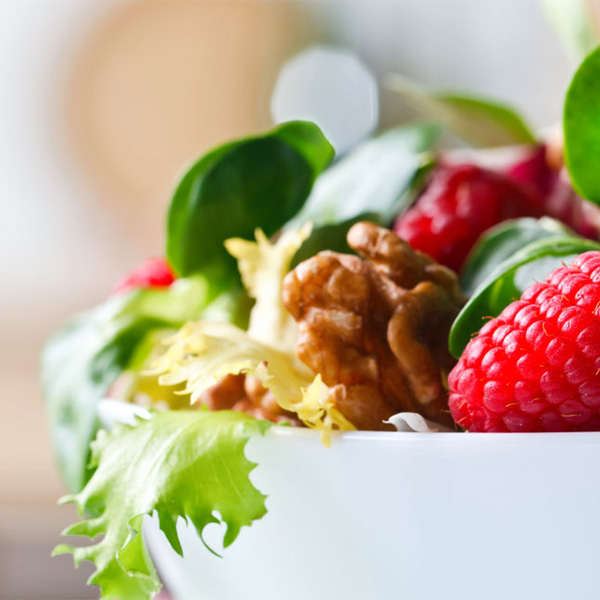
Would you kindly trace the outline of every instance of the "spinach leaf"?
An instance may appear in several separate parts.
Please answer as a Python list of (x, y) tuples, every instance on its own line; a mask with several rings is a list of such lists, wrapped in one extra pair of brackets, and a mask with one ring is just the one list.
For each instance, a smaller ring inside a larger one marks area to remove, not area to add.
[(365, 213), (353, 218), (349, 219), (340, 223), (325, 225), (313, 229), (308, 239), (304, 242), (295, 255), (290, 268), (295, 268), (298, 264), (324, 250), (329, 250), (345, 254), (354, 254), (354, 250), (347, 244), (347, 234), (350, 228), (357, 222), (364, 221), (379, 222), (379, 215), (372, 213)]
[(505, 104), (474, 96), (449, 93), (431, 93), (415, 82), (396, 74), (391, 74), (388, 79), (388, 87), (399, 94), (406, 103), (426, 118), (439, 123), (457, 136), (473, 146), (484, 147), (534, 143), (536, 138), (529, 127), (514, 109)]
[(213, 283), (225, 287), (237, 271), (235, 260), (228, 254), (223, 244), (226, 239), (233, 237), (252, 238), (256, 227), (260, 228), (270, 237), (299, 211), (309, 194), (316, 177), (327, 167), (333, 157), (334, 150), (316, 125), (308, 122), (288, 122), (262, 136), (247, 138), (226, 144), (205, 155), (184, 174), (174, 193), (168, 215), (167, 238), (167, 258), (177, 273), (184, 276), (199, 273), (207, 274)]
[(483, 319), (496, 316), (512, 301), (519, 298), (525, 289), (536, 281), (543, 281), (551, 271), (570, 261), (583, 252), (591, 250), (600, 250), (600, 243), (582, 238), (570, 236), (544, 238), (530, 243), (515, 254), (498, 265), (479, 286), (455, 320), (450, 331), (449, 346), (451, 352), (457, 359), (461, 355), (471, 336), (479, 331), (484, 323)]
[(362, 143), (319, 177), (311, 194), (302, 211), (287, 224), (285, 228), (298, 228), (309, 220), (315, 225), (311, 234), (294, 257), (292, 267), (323, 250), (331, 250), (344, 253), (353, 253), (346, 240), (346, 234), (353, 224), (365, 219), (388, 227), (394, 218), (411, 204), (416, 193), (422, 188), (426, 175), (434, 165), (433, 156), (429, 151), (438, 137), (439, 130), (428, 122), (395, 128), (377, 137)]
[(432, 165), (432, 157), (428, 152), (436, 141), (439, 131), (437, 127), (426, 122), (392, 129), (359, 145), (356, 149), (344, 157), (319, 177), (308, 200), (298, 215), (287, 226), (297, 227), (310, 220), (317, 227), (342, 223), (367, 213), (380, 224), (389, 224), (412, 200), (411, 191), (425, 169)]
[(596, 204), (600, 204), (600, 46), (585, 59), (576, 72), (571, 82), (566, 96), (563, 119), (565, 152), (566, 163), (574, 186), (580, 194)]
[(59, 471), (67, 487), (74, 492), (81, 489), (92, 473), (88, 467), (90, 443), (94, 438), (98, 429), (97, 404), (122, 371), (128, 368), (138, 346), (153, 329), (177, 328), (187, 321), (198, 317), (209, 309), (219, 310), (224, 318), (232, 317), (237, 309), (236, 298), (230, 295), (225, 298), (211, 296), (209, 284), (199, 278), (178, 280), (168, 289), (143, 289), (113, 296), (104, 303), (78, 318), (49, 341), (42, 356), (42, 377), (46, 404)]
[(483, 234), (469, 255), (463, 269), (461, 277), (461, 287), (468, 296), (472, 295), (475, 290), (493, 271), (501, 262), (509, 258), (529, 243), (545, 237), (556, 236), (565, 236), (573, 233), (559, 221), (546, 217), (540, 219), (524, 218), (504, 222)]

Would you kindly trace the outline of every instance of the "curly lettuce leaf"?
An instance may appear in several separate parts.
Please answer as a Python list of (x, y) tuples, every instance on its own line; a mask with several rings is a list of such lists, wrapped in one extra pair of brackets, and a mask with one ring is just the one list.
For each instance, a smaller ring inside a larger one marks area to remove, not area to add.
[(235, 317), (237, 305), (234, 295), (215, 296), (211, 284), (202, 278), (179, 279), (169, 289), (141, 289), (111, 297), (107, 301), (76, 319), (47, 343), (42, 358), (42, 380), (46, 405), (58, 468), (64, 482), (70, 491), (79, 491), (94, 471), (89, 466), (89, 445), (98, 431), (97, 404), (123, 371), (129, 368), (140, 347), (152, 331), (168, 328), (175, 331), (187, 321), (209, 314), (215, 318)]
[(255, 231), (255, 242), (237, 238), (226, 240), (225, 245), (230, 254), (236, 258), (243, 283), (250, 296), (257, 301), (251, 311), (248, 334), (255, 339), (282, 351), (294, 352), (298, 332), (296, 323), (282, 302), (283, 279), (289, 271), (295, 254), (310, 234), (312, 226), (308, 223), (299, 230), (285, 231), (276, 242), (272, 244), (261, 229)]
[(243, 413), (228, 411), (170, 411), (156, 414), (150, 419), (137, 421), (134, 426), (123, 426), (111, 432), (101, 431), (92, 446), (92, 459), (98, 468), (81, 493), (63, 498), (62, 502), (74, 502), (85, 518), (64, 531), (64, 535), (82, 535), (90, 538), (103, 537), (87, 546), (59, 545), (53, 554), (72, 553), (76, 567), (85, 559), (95, 562), (96, 570), (87, 583), (100, 586), (103, 600), (147, 600), (161, 587), (143, 539), (142, 524), (144, 515), (157, 514), (161, 528), (174, 550), (182, 556), (182, 550), (176, 527), (178, 517), (192, 523), (201, 538), (205, 526), (211, 523), (225, 523), (227, 528), (224, 537), (224, 547), (229, 546), (237, 537), (242, 527), (250, 525), (266, 513), (265, 496), (252, 485), (248, 475), (256, 465), (245, 457), (244, 448), (250, 436), (263, 433), (271, 423), (256, 420)]
[(240, 329), (227, 323), (201, 321), (187, 323), (173, 338), (169, 347), (162, 357), (157, 361), (155, 370), (159, 375), (159, 382), (164, 385), (177, 385), (186, 382), (184, 393), (190, 393), (192, 403), (197, 402), (203, 392), (216, 384), (228, 374), (244, 374), (257, 377), (267, 389), (272, 391), (279, 405), (284, 409), (295, 413), (308, 427), (322, 429), (322, 441), (329, 446), (331, 433), (334, 429), (343, 430), (356, 429), (334, 406), (327, 387), (318, 374), (315, 378), (307, 369), (298, 370), (295, 355), (277, 350), (254, 339)]

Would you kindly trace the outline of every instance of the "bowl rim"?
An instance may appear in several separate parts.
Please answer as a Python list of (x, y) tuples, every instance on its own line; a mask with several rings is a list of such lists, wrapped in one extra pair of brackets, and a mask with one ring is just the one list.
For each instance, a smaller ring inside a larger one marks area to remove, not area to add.
[[(526, 443), (541, 444), (555, 442), (571, 444), (575, 442), (583, 443), (596, 442), (600, 444), (600, 431), (536, 432), (468, 432), (458, 431), (436, 432), (378, 431), (332, 431), (331, 436), (331, 446), (338, 444), (392, 444), (438, 442), (448, 443), (450, 439), (455, 444), (485, 443), (487, 444)], [(109, 398), (100, 400), (98, 408), (101, 424), (110, 429), (117, 423), (132, 423), (136, 416), (143, 418), (150, 418), (149, 410), (141, 406)], [(267, 440), (303, 439), (320, 441), (322, 431), (318, 429), (272, 424), (265, 432), (262, 437)]]
[[(398, 443), (409, 440), (416, 441), (434, 440), (455, 440), (459, 443), (468, 443), (476, 441), (488, 440), (494, 443), (502, 443), (528, 440), (537, 443), (552, 440), (571, 441), (575, 439), (583, 441), (600, 441), (600, 431), (535, 432), (468, 432), (464, 431), (434, 432), (374, 431), (336, 431), (332, 432), (332, 447), (338, 441), (357, 443), (375, 442)], [(320, 430), (316, 429), (287, 426), (273, 425), (265, 432), (264, 437), (281, 439), (290, 438), (320, 438)]]

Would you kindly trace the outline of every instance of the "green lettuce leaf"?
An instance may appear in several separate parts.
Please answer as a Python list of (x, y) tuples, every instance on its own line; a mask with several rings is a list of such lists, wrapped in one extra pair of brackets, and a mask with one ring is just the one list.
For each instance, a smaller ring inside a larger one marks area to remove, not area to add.
[(64, 497), (61, 502), (74, 502), (85, 518), (64, 531), (64, 535), (103, 536), (100, 540), (83, 547), (59, 545), (53, 554), (72, 553), (77, 567), (83, 560), (92, 560), (97, 568), (87, 583), (100, 586), (103, 600), (146, 600), (161, 587), (143, 539), (142, 522), (145, 515), (157, 514), (160, 526), (174, 550), (182, 556), (182, 550), (176, 527), (179, 516), (191, 522), (201, 538), (205, 526), (211, 523), (225, 523), (224, 547), (229, 546), (237, 537), (242, 527), (250, 525), (266, 513), (265, 496), (252, 485), (248, 475), (256, 465), (245, 458), (244, 448), (250, 436), (264, 433), (271, 423), (256, 420), (243, 413), (228, 411), (211, 412), (198, 410), (157, 412), (151, 419), (137, 421), (134, 426), (122, 426), (112, 432), (101, 431), (92, 446), (92, 461), (98, 468), (80, 494)]
[(334, 150), (315, 123), (297, 121), (282, 124), (267, 134), (230, 142), (211, 151), (190, 167), (180, 181), (174, 193), (168, 214), (167, 235), (167, 258), (179, 275), (205, 274), (213, 281), (226, 283), (238, 277), (235, 260), (224, 249), (224, 240), (234, 237), (252, 239), (255, 228), (261, 228), (269, 238), (300, 210), (308, 197), (315, 179), (330, 163), (334, 155)]
[(46, 405), (58, 468), (64, 482), (71, 491), (79, 491), (92, 473), (89, 465), (89, 445), (98, 430), (97, 404), (124, 369), (129, 368), (139, 346), (153, 330), (168, 328), (177, 329), (186, 322), (206, 315), (234, 320), (238, 307), (236, 297), (231, 295), (215, 297), (210, 284), (201, 278), (179, 279), (169, 289), (141, 289), (111, 297), (107, 301), (76, 319), (47, 343), (42, 356), (42, 381)]

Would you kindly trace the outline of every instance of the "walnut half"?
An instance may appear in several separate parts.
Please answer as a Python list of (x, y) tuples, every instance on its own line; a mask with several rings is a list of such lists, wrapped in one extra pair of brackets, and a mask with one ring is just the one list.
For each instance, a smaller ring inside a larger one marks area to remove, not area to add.
[(297, 353), (300, 359), (328, 385), (337, 409), (359, 429), (373, 430), (394, 429), (382, 421), (401, 411), (417, 412), (430, 419), (449, 426), (452, 422), (447, 407), (447, 394), (444, 384), (446, 375), (454, 364), (446, 346), (450, 325), (462, 306), (463, 300), (455, 274), (411, 247), (392, 232), (365, 221), (353, 226), (348, 234), (348, 243), (361, 257), (324, 251), (302, 263), (285, 277), (282, 300), (299, 325)]

